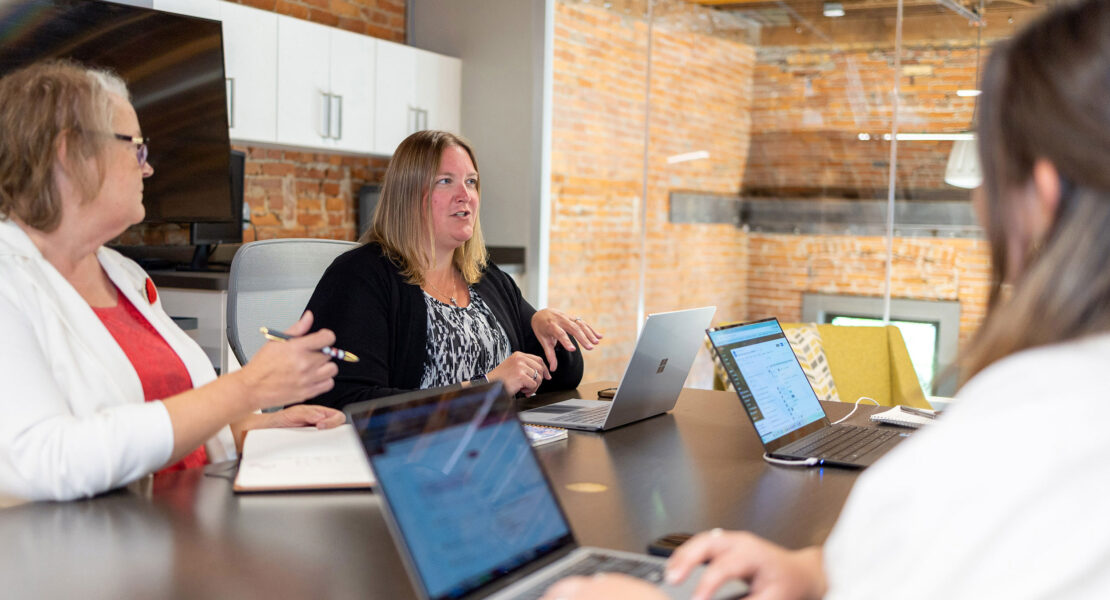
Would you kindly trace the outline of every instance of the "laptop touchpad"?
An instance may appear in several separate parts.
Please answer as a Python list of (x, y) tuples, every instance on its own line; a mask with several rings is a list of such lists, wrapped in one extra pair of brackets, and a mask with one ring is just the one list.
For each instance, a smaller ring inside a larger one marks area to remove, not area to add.
[(535, 413), (539, 412), (548, 413), (560, 414), (572, 412), (581, 409), (581, 406), (568, 405), (559, 403), (536, 408), (525, 411)]

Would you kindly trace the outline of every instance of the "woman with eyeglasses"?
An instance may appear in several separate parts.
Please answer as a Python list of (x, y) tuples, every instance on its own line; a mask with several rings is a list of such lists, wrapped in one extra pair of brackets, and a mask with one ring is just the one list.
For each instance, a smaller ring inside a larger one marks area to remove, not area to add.
[[(714, 530), (694, 537), (671, 557), (666, 578), (682, 580), (696, 564), (709, 563), (694, 598), (703, 599), (725, 579), (747, 579), (753, 600), (814, 598), (971, 599), (998, 598), (1110, 598), (1110, 510), (1110, 440), (1106, 374), (1110, 361), (1110, 1), (1084, 0), (1062, 4), (992, 51), (983, 80), (978, 131), (984, 182), (973, 201), (991, 246), (993, 282), (989, 314), (961, 359), (963, 386), (944, 418), (920, 431), (860, 476), (824, 548), (784, 549), (749, 533)], [(637, 581), (614, 575), (564, 581), (550, 588), (547, 598), (661, 598), (656, 590)]]
[(0, 496), (63, 500), (90, 496), (128, 483), (158, 470), (184, 468), (234, 457), (246, 429), (291, 426), (331, 427), (343, 422), (343, 414), (325, 407), (300, 405), (276, 413), (258, 414), (257, 409), (299, 402), (332, 388), (336, 367), (320, 349), (335, 342), (329, 330), (306, 335), (313, 321), (308, 313), (287, 332), (298, 339), (266, 345), (244, 369), (218, 378), (206, 355), (164, 312), (156, 289), (141, 267), (103, 245), (143, 218), (143, 179), (153, 175), (140, 125), (123, 81), (111, 74), (60, 60), (29, 65), (0, 79)]

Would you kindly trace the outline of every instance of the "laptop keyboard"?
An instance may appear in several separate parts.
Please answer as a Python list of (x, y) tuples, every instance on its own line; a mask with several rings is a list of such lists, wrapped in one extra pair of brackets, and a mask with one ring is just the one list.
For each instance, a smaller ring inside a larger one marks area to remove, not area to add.
[(820, 458), (826, 460), (853, 461), (871, 452), (900, 433), (896, 431), (847, 425), (840, 425), (832, 427), (828, 427), (816, 433), (806, 440), (804, 446), (788, 449), (789, 454)]
[(550, 419), (552, 422), (570, 422), (588, 425), (603, 425), (611, 406), (598, 406), (600, 407), (579, 409), (565, 415)]
[(612, 572), (621, 573), (643, 579), (653, 583), (658, 583), (662, 581), (663, 573), (661, 564), (657, 562), (636, 560), (599, 554), (590, 553), (575, 561), (553, 575), (546, 578), (516, 597), (519, 600), (534, 600), (540, 598), (548, 588), (557, 581), (565, 577), (577, 575), (590, 575), (602, 572)]

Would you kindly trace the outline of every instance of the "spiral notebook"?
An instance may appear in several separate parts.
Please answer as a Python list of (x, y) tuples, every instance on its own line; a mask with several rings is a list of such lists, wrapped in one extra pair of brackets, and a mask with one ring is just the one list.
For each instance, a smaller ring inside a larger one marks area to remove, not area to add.
[(904, 411), (900, 405), (883, 412), (874, 414), (870, 418), (872, 421), (889, 424), (912, 428), (917, 428), (931, 423), (935, 421), (935, 412), (933, 417), (928, 417), (914, 414)]
[(568, 438), (568, 433), (566, 429), (557, 427), (531, 424), (526, 423), (522, 426), (532, 446), (534, 447)]

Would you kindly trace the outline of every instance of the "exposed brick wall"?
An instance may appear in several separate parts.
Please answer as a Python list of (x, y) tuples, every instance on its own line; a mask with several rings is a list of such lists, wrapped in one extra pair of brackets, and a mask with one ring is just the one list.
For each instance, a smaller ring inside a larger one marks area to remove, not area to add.
[[(749, 237), (750, 250), (747, 276), (749, 295), (749, 319), (776, 316), (785, 321), (800, 321), (802, 308), (802, 293), (838, 294), (879, 297), (884, 293), (886, 238), (873, 236), (817, 236), (751, 233)], [(986, 241), (965, 239), (895, 238), (893, 248), (892, 297), (925, 300), (959, 301), (961, 305), (960, 344), (968, 339), (984, 316), (990, 273)]]
[(237, 3), (370, 36), (400, 43), (405, 43), (406, 5), (405, 0), (227, 0)]
[[(655, 26), (653, 39), (650, 142), (648, 159), (646, 312), (715, 303), (719, 322), (775, 315), (788, 320), (800, 319), (802, 293), (813, 292), (882, 296), (886, 253), (884, 238), (755, 234), (728, 225), (672, 225), (667, 222), (667, 192), (677, 189), (730, 193), (759, 188), (773, 196), (778, 192), (840, 192), (845, 198), (885, 196), (890, 146), (880, 136), (890, 128), (889, 91), (894, 62), (888, 51), (865, 48), (754, 48), (744, 43)], [(595, 321), (607, 338), (587, 359), (585, 379), (618, 379), (634, 345), (643, 169), (644, 87), (647, 52), (646, 26), (635, 18), (568, 1), (556, 4), (553, 116), (550, 304)], [(893, 297), (960, 301), (962, 308), (960, 338), (964, 342), (983, 317), (989, 271), (985, 243), (975, 239), (898, 238), (894, 242)], [(975, 81), (975, 51), (964, 42), (955, 48), (924, 46), (909, 50), (903, 59), (904, 131), (958, 131), (969, 127), (974, 104), (953, 94)], [(899, 189), (958, 198), (967, 193), (943, 185), (943, 170), (951, 142), (900, 142)], [(696, 150), (709, 150), (711, 159), (668, 166), (666, 156)], [(861, 131), (879, 139), (859, 141)]]
[[(645, 114), (644, 91), (648, 33), (644, 22), (589, 5), (557, 3), (555, 21), (553, 112), (551, 249), (549, 293), (550, 305), (587, 318), (607, 336), (603, 344), (587, 356), (585, 379), (618, 378), (634, 346), (639, 278)], [(749, 100), (754, 49), (743, 44), (656, 27), (654, 32), (648, 196), (646, 309), (648, 313), (716, 303), (721, 318), (743, 318), (746, 298), (744, 277), (718, 276), (746, 263), (746, 239), (741, 231), (726, 225), (672, 225), (667, 222), (667, 192), (673, 188), (734, 193), (743, 176), (749, 125)], [(668, 166), (666, 156), (707, 149), (711, 159)]]
[[(746, 188), (837, 188), (883, 189), (887, 188), (890, 144), (881, 138), (891, 127), (891, 95), (895, 56), (890, 48), (853, 48), (775, 47), (758, 49), (753, 81), (752, 116), (752, 146), (744, 184)], [(959, 132), (970, 128), (976, 98), (956, 96), (956, 90), (975, 87), (977, 50), (965, 44), (953, 47), (908, 47), (903, 51), (900, 114), (900, 132)], [(943, 184), (943, 175), (952, 142), (901, 141), (898, 148), (898, 188), (906, 190), (941, 190), (959, 198), (967, 194)], [(859, 140), (859, 133), (870, 134), (871, 140)]]
[(382, 182), (389, 159), (383, 158), (358, 157), (244, 146), (236, 148), (247, 153), (244, 200), (250, 206), (253, 228), (243, 233), (245, 240), (293, 237), (308, 237), (355, 240), (357, 221), (357, 195), (362, 184)]

